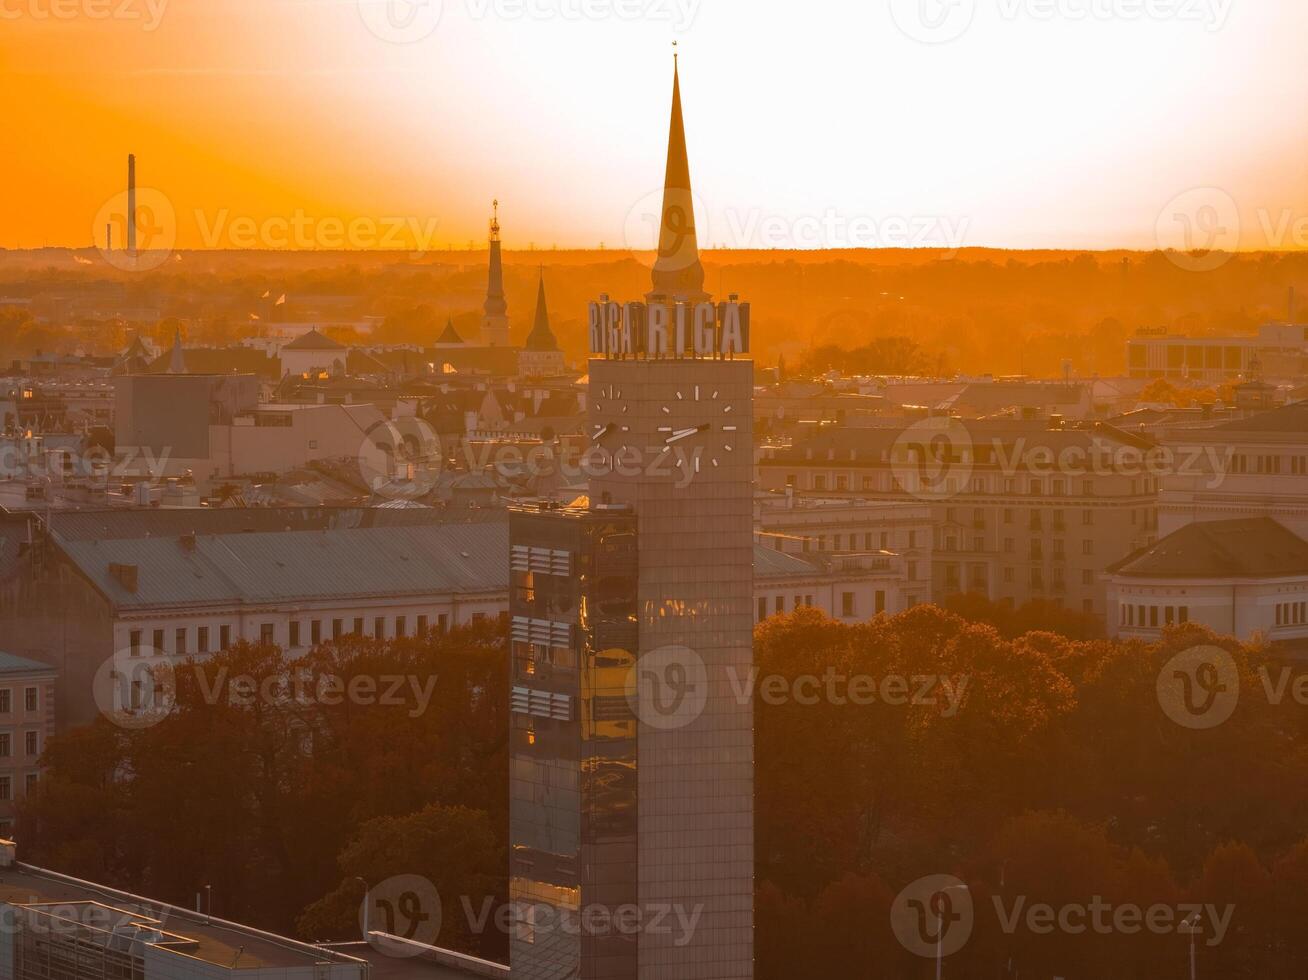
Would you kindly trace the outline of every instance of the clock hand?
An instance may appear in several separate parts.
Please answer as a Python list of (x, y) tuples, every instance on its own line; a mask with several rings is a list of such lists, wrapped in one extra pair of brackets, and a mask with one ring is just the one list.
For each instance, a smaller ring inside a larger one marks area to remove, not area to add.
[(669, 445), (710, 428), (709, 424), (703, 424), (696, 427), (678, 430), (671, 435), (665, 440), (665, 444)]
[(609, 424), (599, 427), (591, 437), (591, 442), (596, 442), (610, 432), (615, 428), (615, 423), (609, 423)]

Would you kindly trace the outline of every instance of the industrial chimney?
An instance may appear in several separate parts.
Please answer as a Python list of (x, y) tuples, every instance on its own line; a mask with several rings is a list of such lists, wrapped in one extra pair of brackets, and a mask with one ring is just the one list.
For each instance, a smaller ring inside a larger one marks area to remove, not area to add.
[(126, 245), (129, 255), (135, 256), (136, 252), (136, 198), (135, 159), (134, 154), (129, 154), (128, 162), (127, 240)]

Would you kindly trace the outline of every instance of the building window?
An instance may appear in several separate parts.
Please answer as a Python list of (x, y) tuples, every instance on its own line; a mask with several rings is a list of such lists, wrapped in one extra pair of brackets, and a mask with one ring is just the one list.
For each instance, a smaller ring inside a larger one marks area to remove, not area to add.
[(153, 652), (161, 656), (165, 650), (165, 634), (163, 629), (155, 629), (153, 632)]
[(757, 601), (757, 620), (760, 622), (767, 618), (767, 601), (766, 597), (760, 597)]
[(11, 757), (12, 751), (12, 741), (11, 734), (7, 732), (0, 732), (0, 758), (7, 758)]
[(13, 797), (12, 790), (12, 778), (6, 774), (0, 777), (0, 800), (11, 801)]
[(311, 644), (315, 646), (321, 643), (322, 634), (321, 625), (321, 621), (316, 619), (311, 621)]
[(1091, 510), (1082, 510), (1082, 520), (1081, 522), (1083, 526), (1090, 526), (1094, 524), (1094, 512)]
[(332, 621), (332, 637), (334, 641), (339, 641), (343, 634), (343, 620), (340, 618), (334, 618)]
[(272, 646), (275, 642), (275, 625), (271, 623), (265, 623), (260, 625), (260, 644)]
[(187, 650), (187, 629), (183, 627), (175, 630), (175, 653), (178, 657), (182, 657), (186, 656)]
[(886, 608), (886, 592), (883, 590), (877, 590), (875, 593), (875, 612), (879, 614), (884, 612)]
[(428, 617), (425, 615), (421, 615), (417, 617), (417, 630), (415, 635), (420, 636), (424, 636), (428, 630)]
[(0, 714), (7, 714), (11, 712), (12, 708), (12, 693), (9, 688), (0, 689)]
[(844, 617), (850, 617), (854, 616), (854, 592), (842, 592), (841, 601), (841, 615)]
[(38, 773), (27, 773), (25, 779), (25, 793), (30, 795), (32, 791), (38, 783), (39, 777)]
[(222, 625), (220, 628), (220, 649), (225, 651), (229, 649), (231, 645), (231, 629), (230, 625)]
[(438, 629), (443, 634), (447, 632), (448, 628), (448, 618), (447, 614), (440, 614), (438, 617)]
[(374, 619), (373, 630), (373, 635), (375, 639), (384, 639), (385, 635), (385, 622), (383, 617), (377, 617)]
[(353, 623), (353, 634), (362, 638), (364, 634), (364, 617), (355, 617)]
[(288, 644), (291, 649), (300, 647), (300, 623), (296, 620), (291, 620), (288, 624)]
[(1088, 556), (1094, 554), (1093, 539), (1084, 539), (1082, 543), (1082, 554)]
[(209, 652), (209, 627), (197, 627), (197, 648), (198, 652), (203, 653)]
[(37, 711), (39, 706), (38, 689), (35, 687), (27, 687), (24, 692), (25, 708), (26, 712), (33, 712)]
[(775, 597), (774, 604), (774, 611), (778, 614), (784, 613), (785, 609), (785, 600), (784, 596), (779, 595)]
[(129, 640), (130, 656), (136, 657), (141, 655), (142, 635), (142, 630), (132, 630), (129, 635)]
[(1157, 628), (1159, 625), (1159, 606), (1149, 606), (1149, 624), (1151, 628)]
[(27, 756), (32, 757), (39, 755), (39, 740), (37, 731), (27, 731), (25, 734), (25, 751)]

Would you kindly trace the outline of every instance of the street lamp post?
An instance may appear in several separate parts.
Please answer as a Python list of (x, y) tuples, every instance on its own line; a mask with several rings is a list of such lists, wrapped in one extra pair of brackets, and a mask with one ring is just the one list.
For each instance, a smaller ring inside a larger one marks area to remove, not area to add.
[[(943, 908), (937, 908), (937, 933), (936, 980), (941, 980), (942, 976), (943, 951), (944, 921)], [(967, 884), (948, 886), (936, 894), (942, 896), (951, 890), (969, 891)]]
[(1196, 937), (1199, 930), (1200, 913), (1195, 912), (1184, 921), (1190, 936), (1189, 951), (1190, 973), (1190, 980), (1197, 980)]
[(353, 879), (362, 884), (364, 888), (363, 915), (362, 926), (363, 935), (362, 937), (365, 942), (369, 942), (369, 905), (370, 889), (366, 880), (358, 875)]

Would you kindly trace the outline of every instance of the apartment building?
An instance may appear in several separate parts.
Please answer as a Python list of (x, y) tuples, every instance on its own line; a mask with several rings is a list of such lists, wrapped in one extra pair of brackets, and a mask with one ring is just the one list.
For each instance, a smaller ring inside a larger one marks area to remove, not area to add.
[(49, 736), (54, 731), (56, 672), (52, 666), (0, 651), (0, 837), (9, 834), (13, 828), (17, 806), (40, 778), (39, 760)]
[[(97, 715), (96, 686), (101, 666), (111, 659), (126, 673), (140, 658), (205, 656), (243, 641), (276, 643), (293, 655), (349, 633), (394, 640), (502, 614), (506, 608), (507, 523), (444, 523), (436, 511), (368, 511), (368, 520), (349, 508), (337, 519), (328, 508), (267, 512), (255, 521), (239, 512), (102, 512), (54, 515), (52, 533), (39, 526), (0, 581), (0, 634), (13, 653), (59, 669), (62, 692), (57, 714), (59, 727), (87, 723)], [(294, 529), (275, 526), (279, 517)]]
[(1308, 403), (1301, 403), (1206, 427), (1175, 428), (1166, 432), (1162, 440), (1181, 465), (1162, 479), (1159, 500), (1159, 532), (1165, 536), (1192, 522), (1234, 520), (1259, 516), (1272, 518), (1298, 536), (1308, 538)]
[(1001, 419), (968, 421), (929, 418), (905, 428), (831, 430), (797, 446), (764, 447), (758, 466), (760, 489), (785, 492), (787, 488), (827, 496), (928, 504), (933, 536), (931, 545), (932, 595), (938, 599), (962, 590), (1017, 604), (1040, 598), (1056, 601), (1071, 609), (1103, 614), (1106, 602), (1100, 575), (1108, 565), (1155, 539), (1157, 528), (1157, 482), (1162, 462), (1152, 441), (1101, 423)]

